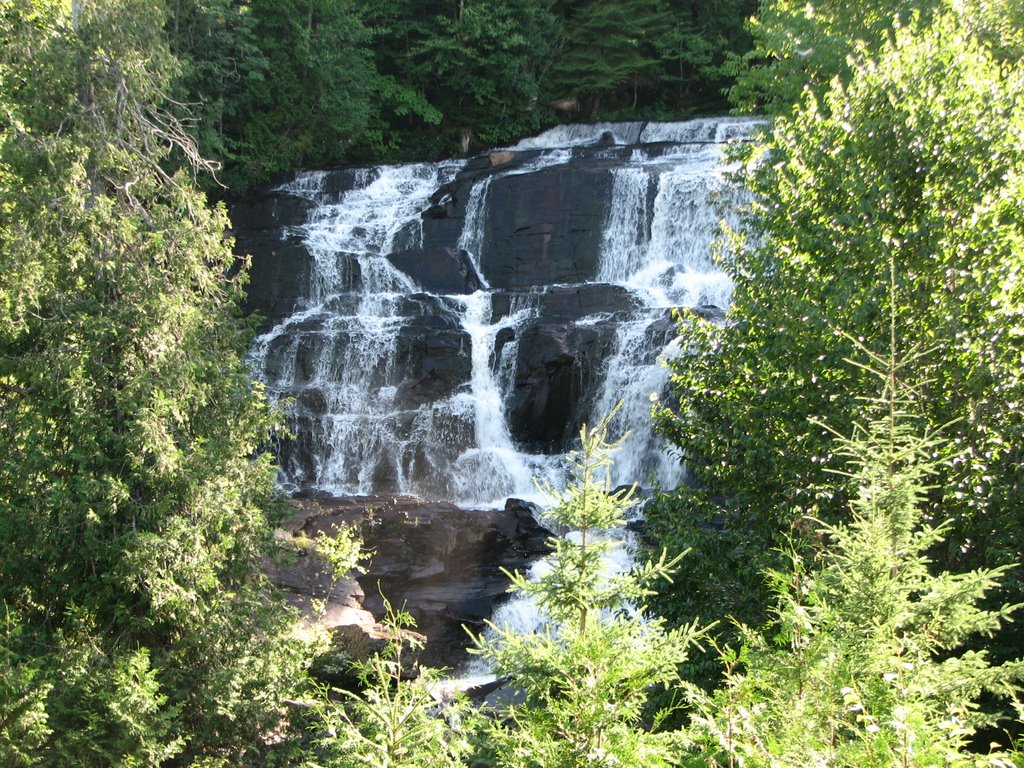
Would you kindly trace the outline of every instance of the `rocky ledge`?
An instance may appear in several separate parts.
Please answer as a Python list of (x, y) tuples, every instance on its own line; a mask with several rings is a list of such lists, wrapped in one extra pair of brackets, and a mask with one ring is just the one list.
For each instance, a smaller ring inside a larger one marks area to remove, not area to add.
[(468, 510), (446, 502), (427, 502), (412, 497), (386, 496), (379, 497), (315, 498), (295, 500), (296, 512), (278, 534), (285, 539), (314, 540), (321, 531), (331, 536), (340, 526), (352, 526), (361, 538), (366, 556), (363, 570), (336, 584), (319, 558), (300, 552), (292, 563), (267, 567), (271, 580), (284, 590), (290, 602), (302, 611), (306, 624), (322, 626), (333, 634), (336, 654), (359, 657), (379, 647), (381, 634), (377, 623), (384, 615), (383, 597), (412, 614), (427, 642), (419, 662), (432, 667), (453, 668), (464, 660), (469, 638), (465, 628), (479, 630), (496, 605), (507, 596), (508, 580), (501, 569), (525, 570), (532, 561), (548, 551), (549, 532), (536, 522), (532, 504), (510, 498), (504, 509)]

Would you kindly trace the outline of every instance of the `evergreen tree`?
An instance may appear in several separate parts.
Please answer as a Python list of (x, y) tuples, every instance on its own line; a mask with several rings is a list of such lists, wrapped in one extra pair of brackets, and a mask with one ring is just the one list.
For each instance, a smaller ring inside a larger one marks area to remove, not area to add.
[(566, 39), (551, 74), (551, 87), (559, 97), (577, 97), (583, 105), (583, 115), (595, 120), (602, 112), (602, 106), (627, 104), (634, 109), (639, 102), (639, 91), (656, 80), (661, 60), (655, 43), (666, 36), (670, 20), (668, 9), (661, 0), (631, 0), (624, 2), (609, 0), (590, 0), (579, 5), (566, 22)]
[(272, 175), (301, 167), (316, 167), (343, 162), (350, 147), (369, 129), (376, 115), (374, 94), (379, 84), (370, 49), (371, 31), (363, 25), (357, 5), (349, 0), (250, 0), (245, 6), (264, 65), (249, 73), (236, 103), (224, 118), (231, 141), (228, 156), (239, 177), (227, 180), (241, 186), (265, 181)]
[(165, 93), (177, 66), (164, 41), (164, 7), (148, 0), (11, 0), (0, 7), (0, 415), (0, 550), (0, 663), (4, 671), (1, 721), (31, 735), (18, 745), (9, 734), (0, 739), (0, 763), (84, 766), (188, 764), (191, 760), (240, 764), (282, 720), (283, 703), (298, 679), (301, 648), (292, 636), (293, 620), (270, 595), (259, 566), (271, 543), (268, 519), (275, 473), (269, 456), (257, 452), (275, 422), (241, 362), (252, 332), (239, 313), (243, 279), (224, 234), (229, 225), (223, 209), (208, 210), (188, 173), (165, 170), (172, 150), (185, 166), (203, 167), (185, 126), (168, 111)]
[(669, 114), (683, 114), (698, 110), (703, 113), (723, 110), (727, 105), (725, 90), (733, 84), (737, 57), (750, 48), (751, 40), (743, 24), (756, 8), (756, 0), (715, 0), (711, 2), (688, 0), (668, 0), (669, 27), (653, 41), (662, 61), (658, 99)]
[(248, 4), (232, 0), (175, 0), (166, 21), (168, 42), (173, 53), (180, 63), (180, 68), (172, 83), (177, 113), (192, 122), (190, 131), (202, 156), (217, 160), (222, 167), (216, 178), (205, 179), (214, 191), (220, 190), (217, 182), (242, 186), (246, 167), (259, 167), (258, 158), (244, 158), (238, 142), (238, 128), (254, 116), (240, 114), (246, 93), (254, 82), (266, 80), (270, 63), (259, 45), (255, 17)]
[(977, 634), (991, 635), (1020, 606), (985, 609), (979, 604), (1007, 572), (1008, 565), (959, 574), (931, 572), (929, 552), (943, 541), (949, 525), (928, 523), (923, 503), (941, 442), (920, 435), (925, 423), (916, 413), (916, 398), (897, 378), (898, 370), (914, 358), (897, 362), (893, 356), (869, 360), (870, 373), (885, 380), (884, 393), (869, 407), (867, 423), (857, 426), (853, 439), (838, 439), (837, 454), (847, 460), (857, 494), (851, 505), (849, 522), (832, 525), (817, 522), (822, 543), (815, 565), (808, 571), (796, 555), (791, 570), (770, 572), (776, 599), (775, 616), (768, 632), (746, 631), (740, 654), (726, 653), (728, 672), (724, 687), (704, 704), (703, 714), (695, 718), (693, 728), (719, 756), (712, 765), (794, 766), (1012, 766), (1008, 754), (972, 755), (970, 740), (978, 727), (993, 724), (975, 705), (981, 692), (994, 692), (1011, 699), (1021, 691), (1024, 661), (992, 664), (987, 652), (963, 650), (963, 644)]
[(677, 561), (667, 562), (664, 557), (629, 573), (609, 573), (603, 561), (614, 544), (601, 533), (622, 525), (624, 513), (633, 505), (633, 489), (611, 492), (607, 471), (618, 443), (607, 442), (608, 417), (593, 430), (581, 429), (579, 449), (570, 455), (572, 481), (564, 493), (546, 489), (553, 503), (546, 517), (576, 534), (551, 539), (550, 571), (534, 582), (517, 573), (512, 576), (513, 590), (531, 595), (551, 620), (544, 632), (522, 636), (496, 627), (494, 639), (478, 639), (477, 652), (491, 661), (498, 676), (510, 676), (511, 684), (525, 693), (525, 702), (502, 711), (503, 720), (491, 732), (498, 766), (528, 768), (574, 766), (669, 765), (675, 748), (672, 734), (650, 732), (642, 727), (642, 716), (653, 686), (677, 684), (677, 665), (702, 633), (694, 626), (666, 631), (663, 620), (644, 616), (644, 603), (654, 579), (666, 579)]
[(305, 766), (314, 768), (460, 768), (470, 750), (469, 732), (474, 728), (475, 716), (462, 701), (441, 701), (438, 672), (425, 668), (413, 669), (406, 652), (414, 653), (422, 648), (422, 638), (411, 631), (416, 624), (406, 611), (397, 611), (385, 600), (386, 616), (382, 624), (387, 640), (385, 648), (355, 666), (364, 689), (359, 693), (343, 690), (324, 691), (315, 704), (313, 728), (320, 735), (313, 751), (317, 753)]

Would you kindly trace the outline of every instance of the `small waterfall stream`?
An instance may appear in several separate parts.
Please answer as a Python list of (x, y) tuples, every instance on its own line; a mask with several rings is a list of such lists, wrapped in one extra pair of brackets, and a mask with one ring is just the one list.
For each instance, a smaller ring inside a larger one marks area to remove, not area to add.
[(513, 329), (534, 314), (530, 308), (520, 309), (496, 323), (491, 323), (491, 297), (486, 291), (479, 291), (465, 299), (464, 327), (471, 338), (472, 374), (469, 391), (465, 397), (473, 414), (474, 444), (460, 454), (455, 463), (455, 501), (497, 506), (503, 503), (511, 492), (531, 489), (534, 477), (556, 482), (558, 457), (525, 454), (515, 447), (506, 423), (503, 391), (490, 360), (496, 335), (503, 329)]

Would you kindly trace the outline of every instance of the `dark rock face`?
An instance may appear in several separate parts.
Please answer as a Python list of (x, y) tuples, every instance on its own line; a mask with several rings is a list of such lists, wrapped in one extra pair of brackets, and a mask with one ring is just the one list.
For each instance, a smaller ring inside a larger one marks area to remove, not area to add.
[[(518, 341), (514, 365), (514, 381), (506, 409), (512, 435), (520, 447), (531, 452), (561, 452), (574, 439), (580, 421), (590, 406), (589, 398), (600, 378), (602, 365), (613, 345), (619, 319), (630, 316), (641, 307), (635, 296), (622, 286), (599, 283), (553, 286), (531, 297), (537, 308), (537, 317), (519, 330), (518, 337), (511, 329), (495, 338), (495, 357), (499, 359), (503, 349), (513, 341)], [(495, 319), (508, 315), (520, 294), (513, 292), (495, 292), (492, 296), (492, 312)], [(579, 324), (582, 318), (591, 318), (590, 322)]]
[(261, 235), (248, 234), (236, 239), (236, 247), (240, 253), (260, 255), (251, 261), (250, 284), (276, 286), (273, 292), (249, 292), (246, 310), (261, 314), (268, 325), (291, 314), (309, 289), (312, 256), (300, 241), (281, 241), (272, 232)]
[(513, 438), (526, 450), (538, 452), (556, 452), (569, 440), (577, 427), (578, 415), (587, 411), (585, 394), (593, 390), (593, 381), (612, 342), (614, 329), (607, 323), (582, 326), (569, 322), (545, 322), (529, 326), (522, 335), (518, 347), (514, 390), (507, 408)]
[[(607, 216), (613, 175), (606, 164), (566, 164), (528, 173), (495, 175), (488, 186), (484, 228), (486, 235), (477, 257), (490, 285), (497, 289), (518, 289), (561, 283), (579, 283), (594, 279), (597, 275), (603, 224)], [(465, 172), (445, 193), (454, 202), (447, 216), (439, 216), (436, 205), (423, 223), (424, 244), (435, 247), (451, 243), (452, 232), (461, 232), (471, 186), (482, 175)], [(526, 160), (526, 152), (493, 169), (503, 171)], [(492, 170), (488, 161), (484, 170)]]
[(496, 291), (491, 294), (492, 320), (497, 321), (508, 316), (518, 304), (522, 304), (525, 298), (528, 303), (536, 308), (539, 317), (545, 320), (578, 320), (584, 317), (600, 315), (609, 316), (638, 309), (641, 305), (629, 290), (621, 286), (602, 283), (586, 283), (571, 285), (553, 285), (537, 292), (505, 291)]
[(410, 277), (424, 290), (436, 294), (469, 294), (481, 289), (484, 285), (465, 250), (437, 247), (435, 248), (413, 250), (390, 254), (387, 258), (396, 268)]
[[(534, 558), (547, 552), (548, 532), (536, 523), (527, 504), (511, 505), (506, 510), (466, 510), (444, 502), (427, 503), (407, 497), (359, 497), (340, 499), (303, 500), (284, 530), (288, 536), (313, 540), (319, 532), (333, 533), (339, 525), (354, 526), (372, 557), (355, 585), (347, 580), (331, 589), (331, 580), (321, 563), (312, 556), (299, 557), (297, 563), (287, 568), (271, 569), (271, 579), (287, 590), (295, 604), (307, 607), (311, 598), (327, 599), (325, 626), (332, 628), (346, 623), (362, 625), (369, 633), (373, 622), (357, 610), (369, 611), (378, 620), (384, 616), (382, 594), (396, 607), (406, 606), (417, 621), (418, 629), (428, 640), (420, 661), (431, 666), (450, 667), (461, 662), (470, 640), (463, 627), (479, 630), (497, 603), (506, 596), (509, 583), (501, 568), (524, 570)], [(352, 634), (352, 630), (338, 633), (340, 639)]]
[(413, 407), (451, 395), (460, 387), (468, 383), (471, 375), (470, 340), (456, 316), (446, 312), (430, 311), (436, 300), (433, 296), (417, 295), (417, 299), (421, 302), (422, 314), (416, 315), (410, 312), (399, 334), (395, 358), (397, 375), (394, 383), (398, 388), (400, 400)]
[(488, 208), (487, 237), (481, 256), (481, 266), (493, 287), (505, 289), (562, 283), (579, 283), (596, 278), (603, 223), (607, 216), (612, 180), (610, 172), (602, 168), (556, 168), (535, 173), (496, 177), (488, 189)]

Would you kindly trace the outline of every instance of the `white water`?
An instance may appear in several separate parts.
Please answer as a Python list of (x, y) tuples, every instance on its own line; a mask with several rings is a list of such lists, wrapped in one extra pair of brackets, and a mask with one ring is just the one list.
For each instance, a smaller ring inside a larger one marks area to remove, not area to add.
[(486, 223), (486, 207), (487, 193), (492, 177), (487, 176), (481, 182), (473, 186), (467, 206), (464, 225), (458, 243), (458, 247), (470, 254), (474, 266), (486, 289), (490, 287), (480, 266), (480, 257), (484, 243)]
[(536, 313), (530, 308), (521, 308), (497, 323), (491, 324), (491, 296), (483, 290), (465, 299), (464, 326), (472, 340), (472, 379), (468, 398), (474, 417), (474, 445), (458, 457), (453, 472), (457, 500), (470, 505), (501, 506), (510, 495), (534, 497), (533, 480), (541, 478), (557, 483), (558, 457), (523, 454), (514, 445), (506, 423), (503, 391), (492, 370), (490, 357), (496, 335), (502, 328), (518, 328)]
[[(251, 366), (273, 397), (298, 397), (294, 410), (302, 438), (316, 443), (312, 467), (284, 466), (281, 480), (287, 489), (310, 486), (335, 494), (369, 494), (378, 489), (380, 469), (391, 475), (397, 488), (410, 490), (418, 464), (431, 459), (431, 447), (422, 450), (416, 438), (446, 433), (454, 438), (468, 431), (463, 423), (471, 416), (461, 404), (443, 400), (416, 414), (395, 412), (394, 399), (403, 374), (395, 358), (403, 318), (398, 311), (404, 295), (416, 292), (418, 287), (384, 257), (391, 252), (416, 246), (421, 235), (419, 213), (426, 206), (431, 194), (455, 175), (459, 162), (382, 167), (357, 173), (352, 190), (313, 209), (308, 222), (297, 230), (314, 259), (306, 301), (308, 305), (258, 338), (250, 356)], [(302, 173), (280, 190), (317, 201), (326, 176), (324, 172)], [(347, 258), (359, 265), (361, 289), (357, 296), (345, 295), (338, 260)], [(302, 422), (302, 396), (324, 401), (328, 415), (312, 423)], [(300, 380), (298, 372), (300, 352), (309, 370)]]

